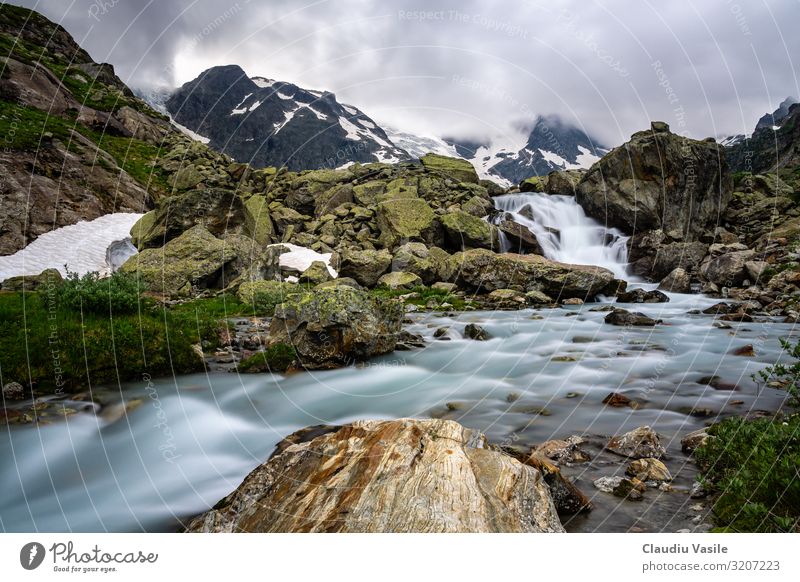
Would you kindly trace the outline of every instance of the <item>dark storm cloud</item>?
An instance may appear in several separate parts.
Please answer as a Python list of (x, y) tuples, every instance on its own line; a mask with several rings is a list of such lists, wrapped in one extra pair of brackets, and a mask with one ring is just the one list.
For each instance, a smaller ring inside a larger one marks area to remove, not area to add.
[(666, 120), (675, 130), (697, 137), (749, 132), (758, 117), (788, 95), (800, 96), (795, 58), (800, 54), (800, 37), (792, 32), (800, 17), (800, 2), (714, 0), (673, 3), (645, 1), (495, 1), (491, 0), (374, 2), (367, 0), (306, 1), (118, 0), (43, 0), (23, 2), (64, 25), (96, 59), (112, 62), (121, 76), (134, 86), (183, 83), (211, 65), (238, 63), (250, 74), (290, 81), (309, 88), (329, 89), (378, 119), (416, 132), (474, 137), (512, 133), (540, 113), (559, 113), (613, 146), (654, 119)]

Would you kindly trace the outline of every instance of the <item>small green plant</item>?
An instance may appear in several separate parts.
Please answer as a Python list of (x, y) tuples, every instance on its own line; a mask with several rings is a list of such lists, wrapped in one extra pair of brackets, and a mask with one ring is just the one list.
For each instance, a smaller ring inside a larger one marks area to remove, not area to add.
[(253, 373), (270, 371), (275, 372), (284, 372), (292, 365), (296, 358), (296, 352), (293, 346), (283, 343), (279, 343), (268, 347), (264, 352), (259, 352), (241, 362), (238, 367), (239, 372), (249, 372)]
[(764, 418), (750, 421), (739, 417), (728, 419), (711, 427), (708, 431), (711, 437), (694, 453), (703, 472), (703, 484), (709, 492), (716, 495), (713, 511), (716, 524), (721, 531), (738, 532), (800, 532), (800, 476), (797, 471), (800, 466), (800, 414), (784, 419)]
[(59, 288), (59, 302), (65, 307), (72, 310), (100, 314), (123, 314), (134, 313), (139, 310), (141, 295), (144, 289), (142, 284), (134, 274), (115, 272), (109, 277), (101, 278), (97, 272), (91, 272), (81, 276), (73, 272), (68, 272), (67, 278)]
[(778, 387), (788, 392), (790, 396), (789, 404), (793, 406), (800, 406), (800, 340), (793, 344), (788, 339), (782, 338), (779, 340), (784, 352), (794, 361), (789, 364), (778, 363), (769, 366), (758, 372), (758, 376), (766, 383), (772, 386)]

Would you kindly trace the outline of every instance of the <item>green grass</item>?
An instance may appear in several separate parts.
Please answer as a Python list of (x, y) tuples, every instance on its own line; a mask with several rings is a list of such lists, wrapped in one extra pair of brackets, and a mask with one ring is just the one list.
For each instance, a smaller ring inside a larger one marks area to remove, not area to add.
[(81, 128), (83, 133), (89, 137), (102, 149), (112, 156), (118, 165), (149, 191), (158, 190), (162, 194), (167, 194), (171, 192), (168, 174), (158, 163), (161, 153), (159, 147), (137, 139), (113, 136), (89, 131)]
[(147, 300), (142, 301), (139, 312), (119, 314), (82, 312), (59, 303), (58, 292), (46, 290), (36, 293), (0, 293), (0, 370), (3, 382), (17, 381), (43, 392), (74, 392), (98, 383), (108, 384), (138, 378), (145, 372), (154, 376), (203, 370), (203, 363), (191, 346), (202, 341), (207, 348), (218, 344), (219, 319), (202, 312), (177, 311), (158, 306)]
[(445, 309), (448, 310), (464, 310), (466, 304), (462, 298), (458, 296), (448, 292), (423, 286), (419, 286), (409, 290), (391, 290), (384, 288), (376, 288), (369, 291), (369, 293), (378, 298), (394, 298), (412, 293), (418, 294), (417, 296), (406, 300), (405, 303), (425, 307), (431, 299), (435, 300), (438, 306), (446, 302), (452, 306)]
[(703, 472), (703, 482), (706, 488), (716, 496), (713, 509), (715, 522), (719, 531), (734, 532), (800, 532), (800, 414), (784, 419), (761, 419), (750, 421), (740, 418), (728, 419), (710, 428), (708, 433), (713, 436), (695, 454)]
[(39, 149), (41, 140), (44, 133), (48, 132), (68, 144), (73, 129), (82, 129), (72, 120), (50, 115), (43, 111), (24, 106), (0, 99), (0, 135), (2, 135), (2, 146), (7, 149), (27, 151), (35, 151)]

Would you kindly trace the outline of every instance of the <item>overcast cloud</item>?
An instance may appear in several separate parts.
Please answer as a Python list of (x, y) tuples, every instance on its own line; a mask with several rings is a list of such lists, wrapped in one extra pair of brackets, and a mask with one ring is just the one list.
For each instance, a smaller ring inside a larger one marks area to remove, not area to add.
[(210, 66), (237, 63), (249, 73), (295, 83), (306, 88), (332, 90), (341, 101), (354, 104), (379, 121), (418, 133), (478, 138), (506, 133), (530, 123), (536, 114), (558, 113), (610, 146), (618, 144), (656, 118), (669, 122), (674, 130), (699, 138), (752, 131), (758, 117), (789, 95), (800, 96), (798, 77), (800, 1), (788, 0), (657, 2), (653, 0), (564, 1), (490, 0), (376, 2), (368, 0), (305, 1), (259, 0), (31, 0), (15, 2), (38, 10), (68, 29), (96, 60), (114, 63), (119, 75), (133, 86), (185, 83)]

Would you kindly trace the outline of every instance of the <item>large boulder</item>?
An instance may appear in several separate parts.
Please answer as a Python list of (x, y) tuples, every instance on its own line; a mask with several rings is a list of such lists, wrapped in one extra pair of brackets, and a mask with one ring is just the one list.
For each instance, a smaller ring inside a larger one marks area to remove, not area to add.
[(387, 248), (393, 248), (405, 242), (412, 241), (438, 242), (436, 217), (430, 205), (424, 199), (413, 197), (408, 198), (393, 198), (380, 202), (377, 206), (377, 225), (380, 232), (380, 242)]
[(456, 269), (457, 282), (463, 287), (487, 292), (514, 287), (521, 288), (527, 291), (541, 291), (556, 300), (571, 298), (589, 299), (600, 293), (613, 293), (617, 290), (613, 272), (599, 267), (558, 263), (537, 255), (519, 255), (511, 253), (498, 254), (484, 249), (474, 249), (455, 254), (453, 258)]
[(1, 287), (3, 291), (20, 292), (43, 291), (46, 293), (51, 292), (54, 287), (60, 286), (63, 282), (63, 278), (60, 272), (56, 269), (47, 269), (36, 275), (21, 275), (8, 278), (2, 281)]
[(146, 214), (140, 224), (134, 225), (136, 232), (136, 243), (139, 248), (149, 248), (158, 247), (175, 238), (196, 225), (201, 225), (214, 236), (221, 236), (239, 229), (245, 218), (243, 201), (236, 192), (230, 190), (214, 189), (200, 189), (160, 199), (153, 214)]
[(417, 274), (401, 271), (395, 271), (386, 274), (381, 277), (378, 282), (378, 287), (384, 287), (391, 290), (395, 290), (412, 289), (422, 285), (422, 280)]
[(238, 488), (208, 512), (194, 519), (187, 528), (190, 532), (472, 532), (563, 532), (547, 485), (539, 471), (489, 447), (484, 436), (463, 427), (454, 421), (400, 419), (387, 421), (358, 421), (342, 427), (314, 427), (294, 434), (284, 441), (269, 460), (249, 474)]
[(270, 325), (271, 344), (287, 344), (294, 347), (300, 365), (308, 369), (321, 369), (339, 367), (393, 351), (400, 331), (403, 314), (402, 303), (374, 298), (367, 293), (347, 286), (317, 288), (312, 292), (290, 296), (285, 303), (278, 305)]
[(568, 170), (556, 171), (549, 173), (547, 177), (546, 192), (550, 194), (567, 195), (571, 196), (575, 195), (577, 187), (587, 170), (583, 169)]
[(269, 214), (268, 203), (266, 197), (259, 195), (252, 195), (244, 204), (244, 227), (245, 233), (261, 245), (269, 244), (274, 242), (275, 234), (275, 229)]
[(688, 273), (685, 269), (678, 267), (663, 278), (658, 287), (659, 290), (668, 292), (679, 293), (691, 293), (691, 279)]
[(340, 254), (339, 274), (343, 277), (349, 277), (366, 287), (373, 287), (377, 284), (378, 280), (389, 268), (392, 262), (392, 256), (387, 250), (369, 250), (347, 249)]
[(713, 283), (720, 287), (740, 286), (749, 275), (746, 266), (754, 257), (756, 252), (738, 244), (731, 245), (712, 245), (709, 255), (700, 267), (700, 274), (704, 279)]
[(393, 271), (404, 271), (418, 275), (425, 285), (431, 285), (437, 282), (450, 281), (455, 271), (452, 256), (442, 249), (437, 247), (428, 247), (422, 243), (410, 242), (398, 248), (394, 254), (391, 265)]
[(629, 234), (656, 229), (679, 232), (686, 241), (697, 240), (706, 232), (716, 226), (731, 197), (733, 184), (725, 158), (724, 147), (712, 141), (697, 141), (671, 133), (666, 123), (653, 122), (651, 130), (635, 133), (627, 143), (613, 150), (592, 166), (577, 187), (576, 198), (588, 215), (607, 225), (616, 227)]
[(506, 214), (502, 220), (498, 223), (497, 227), (505, 236), (511, 247), (510, 252), (524, 253), (544, 254), (535, 234), (525, 226), (513, 220), (510, 214)]
[(449, 177), (458, 182), (463, 182), (479, 184), (480, 180), (475, 169), (469, 161), (462, 159), (448, 157), (433, 153), (429, 153), (419, 158), (425, 168), (441, 173)]
[(144, 250), (124, 263), (120, 270), (124, 272), (136, 273), (145, 284), (150, 291), (170, 296), (190, 297), (196, 289), (223, 287), (225, 279), (225, 267), (236, 258), (235, 250), (223, 241), (215, 237), (201, 225), (197, 225), (170, 241), (161, 248)]
[(496, 227), (482, 219), (459, 210), (445, 214), (440, 220), (444, 229), (447, 248), (457, 250), (476, 248), (495, 249), (499, 248), (499, 236)]
[(690, 274), (696, 274), (708, 251), (709, 245), (699, 241), (687, 241), (673, 239), (661, 229), (651, 231), (641, 232), (631, 238), (629, 242), (629, 258), (632, 273), (656, 281), (660, 280), (676, 268), (681, 268)]

